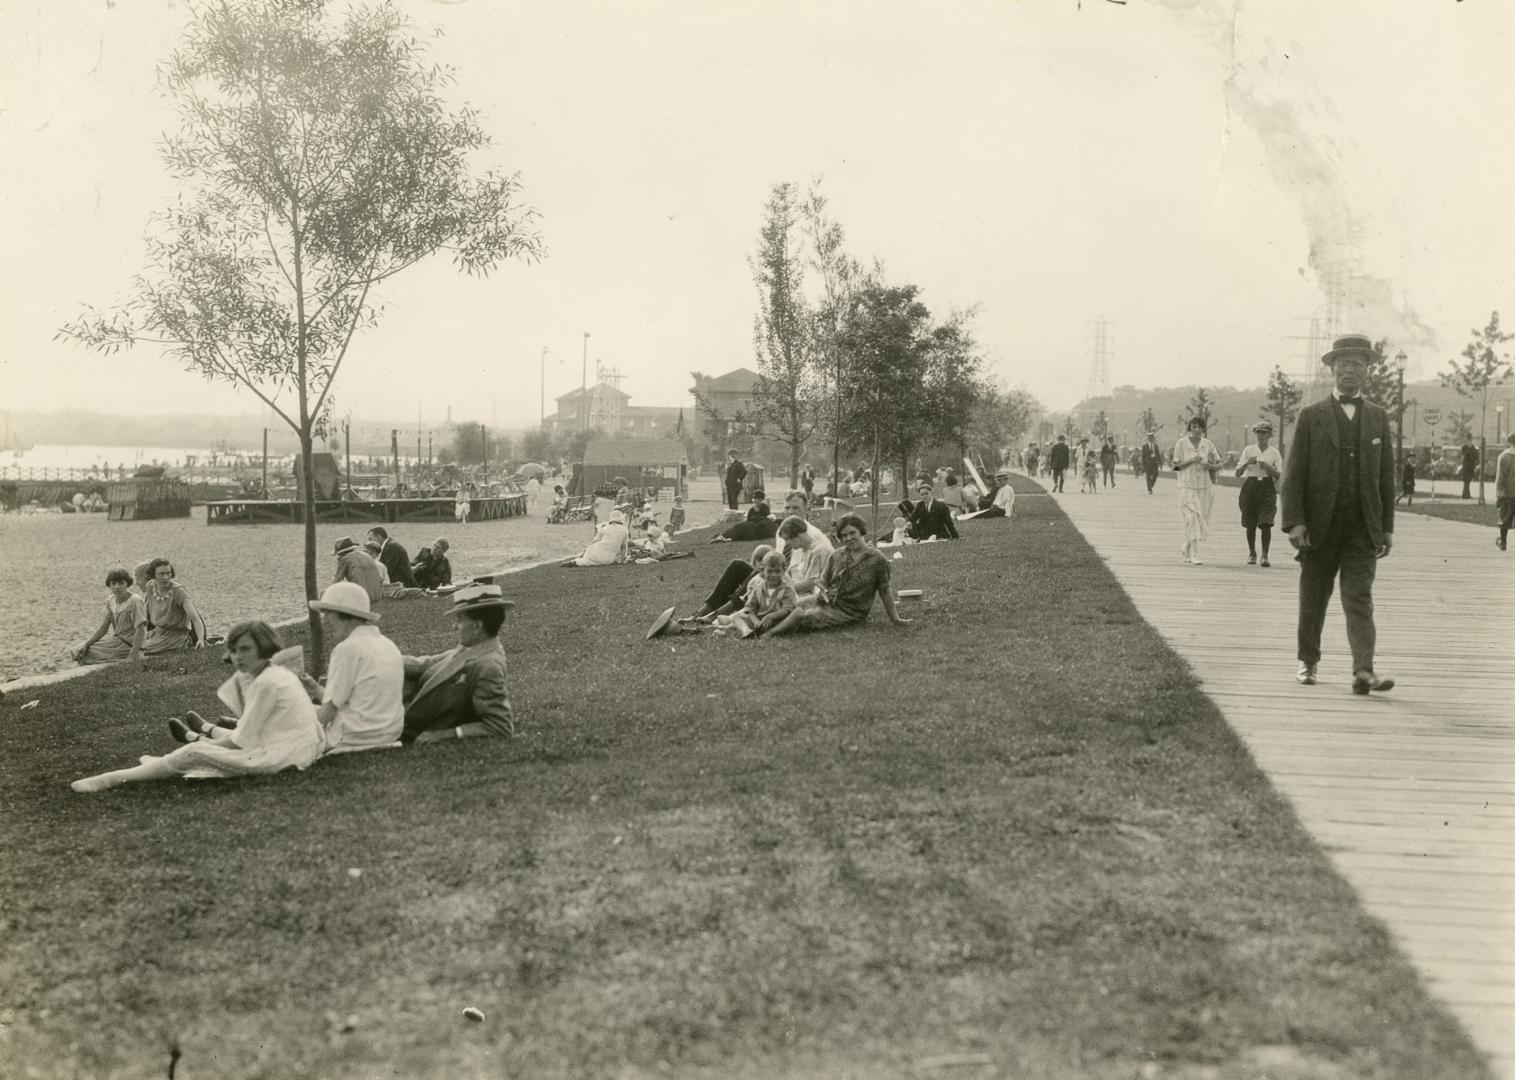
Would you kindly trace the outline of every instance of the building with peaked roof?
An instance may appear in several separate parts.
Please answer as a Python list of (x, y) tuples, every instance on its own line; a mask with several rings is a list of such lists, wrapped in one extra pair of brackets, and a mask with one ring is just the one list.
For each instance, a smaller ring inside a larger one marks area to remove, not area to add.
[[(783, 441), (764, 434), (762, 422), (756, 413), (758, 374), (744, 366), (713, 377), (693, 372), (694, 384), (690, 389), (696, 400), (697, 428), (709, 440), (703, 465), (716, 468), (724, 461), (727, 448), (735, 448), (741, 454), (768, 465), (787, 475), (790, 464), (790, 446)], [(805, 447), (800, 458), (805, 458)]]
[(587, 494), (621, 476), (633, 487), (669, 487), (682, 494), (684, 488), (687, 459), (682, 441), (675, 438), (593, 438), (586, 444), (583, 463), (575, 469), (574, 492)]

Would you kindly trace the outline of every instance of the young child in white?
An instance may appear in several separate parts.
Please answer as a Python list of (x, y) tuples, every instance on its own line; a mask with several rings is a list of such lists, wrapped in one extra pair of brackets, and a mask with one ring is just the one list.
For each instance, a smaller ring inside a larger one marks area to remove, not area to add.
[(1083, 469), (1083, 477), (1080, 488), (1080, 492), (1097, 493), (1097, 484), (1099, 463), (1097, 455), (1092, 454), (1086, 454)]
[(771, 552), (764, 556), (760, 573), (749, 582), (744, 608), (728, 616), (717, 616), (717, 633), (747, 637), (777, 624), (799, 605), (798, 595), (787, 577), (782, 553)]

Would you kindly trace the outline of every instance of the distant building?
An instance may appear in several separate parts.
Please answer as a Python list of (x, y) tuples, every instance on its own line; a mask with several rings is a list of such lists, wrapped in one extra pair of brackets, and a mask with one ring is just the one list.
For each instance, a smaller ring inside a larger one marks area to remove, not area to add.
[(548, 419), (549, 428), (556, 434), (576, 432), (583, 428), (586, 417), (591, 428), (612, 436), (628, 436), (640, 438), (663, 438), (677, 433), (682, 407), (630, 406), (630, 395), (605, 381), (589, 388), (586, 408), (584, 390), (577, 389), (556, 398), (557, 410)]
[[(743, 366), (713, 378), (694, 373), (695, 384), (689, 390), (695, 396), (698, 428), (711, 442), (706, 448), (703, 466), (712, 467), (724, 461), (726, 449), (735, 448), (742, 454), (787, 474), (790, 463), (790, 448), (787, 443), (764, 434), (756, 409), (757, 373)], [(801, 461), (805, 460), (806, 448), (802, 448)]]

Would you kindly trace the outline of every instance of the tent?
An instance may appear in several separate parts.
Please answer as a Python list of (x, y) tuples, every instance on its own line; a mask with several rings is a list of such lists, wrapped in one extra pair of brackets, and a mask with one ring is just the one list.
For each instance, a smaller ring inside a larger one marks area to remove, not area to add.
[(586, 446), (581, 467), (575, 470), (576, 493), (590, 494), (598, 488), (611, 485), (617, 477), (623, 477), (629, 486), (655, 490), (669, 488), (674, 495), (685, 493), (687, 459), (682, 441), (674, 439), (650, 438), (598, 438), (590, 440)]

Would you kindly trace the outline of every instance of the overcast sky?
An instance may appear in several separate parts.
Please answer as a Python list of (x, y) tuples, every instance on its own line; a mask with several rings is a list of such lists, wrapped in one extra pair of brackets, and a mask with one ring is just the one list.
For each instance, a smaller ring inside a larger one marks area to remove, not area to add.
[[(634, 405), (685, 404), (690, 374), (751, 366), (754, 295), (748, 266), (769, 185), (820, 176), (856, 257), (882, 260), (891, 281), (916, 283), (934, 312), (978, 305), (978, 334), (995, 373), (1059, 409), (1081, 398), (1088, 382), (1090, 325), (1108, 319), (1111, 385), (1261, 385), (1275, 362), (1302, 369), (1310, 318), (1325, 303), (1310, 249), (1350, 254), (1360, 275), (1346, 324), (1405, 347), (1413, 376), (1442, 368), (1495, 307), (1511, 307), (1515, 227), (1508, 191), (1515, 185), (1515, 4), (1442, 0), (1082, 0), (954, 2), (520, 3), (492, 0), (399, 0), (431, 38), (436, 59), (457, 69), (456, 99), (480, 108), (495, 145), (481, 163), (519, 171), (548, 249), (544, 262), (508, 265), (484, 282), (460, 276), (441, 258), (389, 282), (380, 327), (358, 340), (336, 390), (344, 411), (382, 417), (535, 420), (545, 345), (547, 401), (579, 385), (584, 331), (590, 360), (619, 368)], [(3, 1), (7, 29), (0, 42), (0, 186), (7, 224), (0, 294), (1, 404), (14, 408), (253, 412), (252, 398), (185, 373), (148, 348), (106, 359), (51, 337), (86, 302), (108, 307), (142, 264), (145, 221), (175, 193), (155, 146), (175, 120), (154, 79), (188, 12), (170, 0)]]

